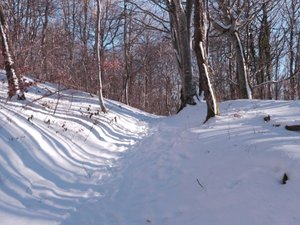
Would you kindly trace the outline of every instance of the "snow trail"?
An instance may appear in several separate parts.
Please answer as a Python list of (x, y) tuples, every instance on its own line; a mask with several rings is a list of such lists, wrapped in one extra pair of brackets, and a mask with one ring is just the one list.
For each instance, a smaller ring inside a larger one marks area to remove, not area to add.
[[(180, 114), (169, 118), (163, 118), (150, 122), (150, 134), (137, 144), (122, 160), (122, 168), (117, 175), (107, 186), (112, 191), (97, 202), (85, 204), (63, 224), (94, 224), (117, 225), (161, 224), (176, 225), (188, 224), (192, 225), (205, 224), (215, 225), (224, 224), (238, 225), (283, 224), (296, 225), (300, 220), (298, 212), (300, 208), (299, 195), (300, 139), (299, 134), (287, 132), (283, 125), (292, 120), (299, 121), (299, 113), (296, 113), (299, 103), (266, 101), (243, 101), (232, 101), (221, 104), (223, 115), (214, 119), (203, 125), (200, 118), (205, 118), (205, 109), (204, 104), (186, 109)], [(284, 172), (290, 173), (294, 181), (288, 181), (286, 186), (279, 184)], [(266, 123), (262, 118), (271, 113), (271, 123)], [(281, 123), (280, 127), (272, 126)]]

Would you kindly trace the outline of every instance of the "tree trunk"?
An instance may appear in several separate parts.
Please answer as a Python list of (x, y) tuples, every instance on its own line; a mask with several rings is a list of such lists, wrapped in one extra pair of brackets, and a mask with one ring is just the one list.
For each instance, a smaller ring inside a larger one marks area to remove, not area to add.
[(104, 104), (103, 93), (102, 81), (101, 72), (101, 66), (100, 47), (100, 37), (101, 15), (101, 5), (100, 0), (97, 0), (97, 18), (96, 37), (96, 46), (97, 64), (97, 69), (98, 75), (99, 87), (98, 94), (100, 107), (102, 112), (106, 113), (107, 112), (106, 108)]
[(123, 82), (123, 93), (122, 98), (123, 96), (123, 102), (125, 102), (128, 106), (129, 104), (129, 88), (131, 76), (131, 60), (130, 56), (131, 52), (131, 47), (130, 43), (131, 35), (129, 26), (128, 15), (128, 8), (127, 10), (128, 4), (128, 0), (124, 0), (124, 29), (123, 34), (124, 48), (125, 71), (125, 76)]
[[(259, 50), (259, 71), (258, 73), (259, 81), (258, 85), (264, 82), (271, 82), (272, 66), (271, 52), (270, 35), (270, 25), (268, 19), (268, 12), (266, 3), (264, 3), (262, 7), (263, 11), (263, 16), (261, 24), (260, 32), (259, 37), (259, 46), (258, 44)], [(267, 83), (267, 89), (264, 94), (265, 86), (259, 87), (260, 97), (261, 99), (265, 98), (270, 99), (272, 98), (271, 93), (271, 85)]]
[(89, 65), (89, 55), (88, 51), (89, 33), (88, 25), (89, 21), (88, 20), (89, 6), (89, 2), (88, 0), (84, 0), (83, 3), (83, 17), (82, 40), (83, 44), (82, 55), (82, 64), (85, 75), (84, 83), (85, 87), (85, 91), (88, 92), (91, 86), (91, 79)]
[(294, 76), (296, 77), (297, 81), (297, 87), (298, 99), (300, 99), (300, 32), (299, 30), (298, 35), (296, 51), (296, 57), (295, 62), (296, 60), (295, 66), (295, 70), (296, 74)]
[(47, 56), (46, 39), (46, 34), (48, 26), (49, 7), (49, 1), (46, 1), (45, 3), (44, 20), (42, 32), (41, 44), (42, 58), (42, 62), (44, 71), (43, 72), (45, 75), (46, 80), (51, 81), (52, 81), (50, 76), (48, 72), (47, 60)]
[[(256, 52), (255, 35), (253, 30), (252, 25), (248, 25), (248, 28), (246, 32), (248, 33), (247, 37), (248, 47), (248, 52), (249, 60), (251, 67), (249, 67), (249, 70), (253, 76), (255, 80), (256, 84), (260, 84), (260, 74), (256, 71), (258, 71), (258, 64), (259, 60), (257, 55)], [(257, 92), (253, 93), (253, 98), (261, 98), (262, 94), (262, 90), (261, 88), (257, 88), (258, 90)]]
[[(233, 1), (231, 6), (231, 1), (220, 0), (218, 4), (219, 4), (219, 9), (221, 14), (218, 19), (212, 19), (213, 26), (222, 34), (227, 34), (231, 41), (234, 46), (236, 55), (236, 68), (237, 78), (238, 84), (239, 98), (248, 99), (252, 99), (252, 92), (249, 85), (248, 80), (248, 71), (246, 63), (246, 59), (242, 42), (240, 38), (239, 30), (240, 30), (239, 23), (242, 21), (239, 21), (241, 12), (245, 6), (245, 1)], [(234, 4), (237, 9), (237, 12), (230, 7), (234, 7)], [(235, 14), (238, 13), (238, 15)]]
[(4, 60), (4, 62), (6, 73), (8, 84), (8, 98), (12, 98), (15, 94), (19, 100), (25, 100), (25, 95), (23, 89), (22, 82), (19, 76), (17, 76), (14, 66), (13, 56), (12, 55), (10, 50), (10, 46), (8, 32), (8, 26), (5, 18), (3, 9), (1, 3), (0, 6), (0, 29), (1, 39), (2, 53)]
[[(189, 23), (191, 15), (191, 11), (187, 10), (185, 11), (182, 5), (181, 0), (174, 0), (167, 3), (169, 14), (170, 20), (171, 34), (173, 46), (175, 53), (176, 58), (182, 83), (181, 100), (181, 105), (179, 111), (184, 108), (187, 104), (194, 105), (196, 104), (193, 98), (195, 95), (195, 89), (193, 83), (192, 63), (191, 56), (190, 24)], [(191, 0), (186, 2), (188, 10), (192, 2)]]
[(231, 37), (235, 44), (236, 52), (237, 73), (238, 83), (239, 93), (239, 97), (245, 99), (252, 99), (252, 94), (248, 81), (248, 74), (246, 62), (243, 45), (242, 45), (239, 34), (237, 31), (234, 31), (232, 36)]
[(207, 29), (206, 25), (208, 21), (207, 20), (207, 16), (205, 0), (195, 0), (194, 24), (194, 49), (196, 54), (199, 71), (199, 75), (201, 86), (203, 89), (206, 102), (207, 106), (207, 114), (205, 122), (212, 117), (213, 117), (219, 113), (219, 110), (217, 101), (213, 86), (211, 82), (210, 73), (208, 62), (207, 41)]
[[(295, 97), (295, 81), (294, 72), (295, 56), (294, 49), (295, 29), (295, 10), (296, 9), (292, 8), (292, 13), (290, 14), (293, 14), (289, 17), (290, 19), (289, 23), (290, 28), (289, 35), (289, 40), (288, 44), (289, 48), (289, 67), (290, 85), (290, 100), (293, 100)], [(294, 1), (292, 1), (291, 5), (293, 8), (293, 6), (295, 7)]]

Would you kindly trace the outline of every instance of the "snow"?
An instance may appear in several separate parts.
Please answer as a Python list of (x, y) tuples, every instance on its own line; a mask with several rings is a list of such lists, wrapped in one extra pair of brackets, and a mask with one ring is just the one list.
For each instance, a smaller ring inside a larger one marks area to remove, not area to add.
[[(35, 101), (45, 94), (53, 93), (58, 86), (42, 82), (28, 89), (27, 101), (13, 101), (5, 102), (7, 89), (5, 80), (2, 73), (0, 85), (0, 213), (1, 225), (17, 224), (103, 225), (140, 225), (144, 224), (175, 225), (187, 224), (192, 225), (204, 224), (209, 225), (300, 225), (300, 173), (300, 133), (288, 131), (283, 127), (288, 124), (300, 124), (300, 103), (296, 101), (275, 101), (241, 100), (222, 102), (220, 106), (222, 115), (203, 123), (206, 111), (205, 103), (187, 107), (180, 114), (169, 117), (154, 116), (110, 100), (105, 101), (109, 113), (94, 115), (99, 108), (97, 98), (85, 93), (69, 89)], [(280, 183), (285, 172), (289, 178), (286, 185)], [(269, 122), (263, 121), (266, 115), (272, 116)]]

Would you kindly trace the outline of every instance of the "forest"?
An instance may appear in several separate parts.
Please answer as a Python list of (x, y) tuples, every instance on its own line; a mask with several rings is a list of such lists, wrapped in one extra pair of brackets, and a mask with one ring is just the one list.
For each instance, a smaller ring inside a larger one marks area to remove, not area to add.
[(0, 225), (206, 225), (300, 225), (300, 135), (300, 0), (0, 0)]
[[(204, 96), (208, 105), (207, 118), (218, 114), (218, 101), (237, 99), (265, 99), (298, 100), (300, 95), (300, 0), (294, 0), (125, 0), (1, 0), (1, 13), (2, 63), (4, 68), (12, 67), (15, 71), (15, 77), (11, 80), (18, 80), (16, 89), (22, 89), (22, 76), (34, 77), (39, 82), (55, 82), (63, 87), (74, 88), (94, 94), (125, 103), (151, 113), (162, 115), (174, 114), (187, 105), (196, 104), (195, 97)], [(104, 104), (102, 110), (106, 110)]]

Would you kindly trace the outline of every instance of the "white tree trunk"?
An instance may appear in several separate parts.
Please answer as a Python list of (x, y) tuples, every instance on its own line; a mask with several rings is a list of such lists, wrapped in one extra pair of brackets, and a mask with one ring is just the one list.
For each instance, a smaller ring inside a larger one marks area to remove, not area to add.
[(13, 56), (12, 55), (10, 49), (8, 33), (8, 26), (5, 18), (3, 9), (1, 3), (0, 6), (0, 33), (1, 37), (2, 53), (4, 60), (5, 67), (7, 79), (8, 81), (8, 97), (10, 98), (16, 95), (19, 100), (25, 100), (25, 95), (23, 91), (21, 83), (21, 79), (17, 76), (14, 66)]
[(97, 35), (96, 46), (97, 64), (98, 79), (99, 83), (99, 87), (98, 94), (100, 107), (102, 111), (102, 112), (106, 113), (107, 111), (104, 103), (103, 92), (102, 80), (101, 71), (101, 60), (100, 51), (101, 45), (100, 46), (100, 41), (101, 17), (101, 5), (100, 0), (97, 0), (97, 20), (96, 37)]
[(244, 51), (243, 46), (240, 39), (238, 32), (234, 32), (234, 36), (237, 43), (236, 50), (237, 48), (237, 56), (238, 68), (237, 68), (239, 80), (240, 82), (240, 92), (241, 96), (245, 98), (252, 99), (252, 93), (251, 89), (249, 85), (248, 78), (248, 73), (247, 68)]
[(194, 24), (194, 48), (197, 60), (199, 71), (199, 79), (201, 86), (202, 91), (203, 91), (207, 106), (207, 114), (205, 122), (212, 117), (219, 114), (219, 109), (215, 91), (213, 86), (211, 82), (211, 75), (209, 69), (207, 45), (207, 25), (206, 27), (207, 19), (206, 4), (201, 0), (195, 0)]

